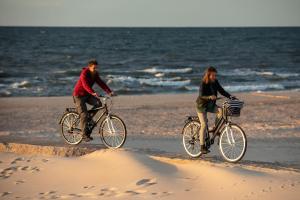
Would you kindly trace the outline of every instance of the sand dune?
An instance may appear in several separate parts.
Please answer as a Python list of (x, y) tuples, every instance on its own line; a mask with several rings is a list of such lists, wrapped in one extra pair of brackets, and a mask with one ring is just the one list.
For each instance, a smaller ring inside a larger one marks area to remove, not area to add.
[(167, 199), (249, 199), (298, 199), (300, 192), (300, 173), (295, 171), (270, 169), (257, 167), (250, 167), (220, 163), (213, 163), (197, 160), (174, 159), (152, 156), (126, 150), (101, 150), (79, 157), (66, 158), (39, 156), (27, 156), (9, 153), (1, 153), (0, 170), (0, 196), (4, 199), (114, 199), (152, 199), (156, 198)]

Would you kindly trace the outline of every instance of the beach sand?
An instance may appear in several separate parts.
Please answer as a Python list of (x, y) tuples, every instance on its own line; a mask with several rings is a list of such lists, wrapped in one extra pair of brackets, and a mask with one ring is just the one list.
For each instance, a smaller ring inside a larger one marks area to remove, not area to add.
[(27, 156), (8, 153), (1, 153), (0, 194), (1, 198), (7, 199), (122, 199), (204, 199), (273, 199), (298, 199), (300, 194), (300, 173), (288, 170), (278, 170), (254, 167), (228, 165), (224, 163), (213, 163), (194, 160), (171, 159), (162, 157), (152, 156), (136, 152), (121, 150), (100, 150), (81, 157), (64, 158), (39, 156)]
[[(93, 147), (100, 150), (78, 157), (66, 157), (38, 155), (31, 151), (30, 154), (0, 152), (0, 195), (1, 199), (60, 199), (127, 199), (152, 199), (156, 198), (169, 199), (197, 198), (224, 199), (298, 199), (300, 194), (300, 91), (287, 91), (283, 92), (241, 93), (235, 95), (246, 102), (241, 117), (232, 119), (243, 127), (248, 137), (248, 150), (243, 160), (238, 164), (230, 164), (223, 161), (219, 154), (217, 144), (212, 149), (212, 153), (200, 159), (190, 159), (184, 152), (181, 142), (181, 131), (187, 115), (196, 115), (194, 102), (197, 94), (180, 94), (125, 96), (116, 97), (114, 101), (114, 112), (123, 118), (127, 126), (128, 132), (128, 138), (123, 149), (115, 151), (104, 149), (99, 138), (90, 144), (79, 144), (83, 147)], [(14, 97), (10, 98), (0, 98), (0, 141), (4, 144), (9, 142), (68, 147), (63, 141), (59, 132), (58, 121), (65, 108), (73, 105), (71, 97)]]
[[(186, 116), (191, 115), (196, 115), (195, 104), (195, 100), (198, 94), (166, 94), (162, 95), (154, 95), (120, 96), (114, 98), (114, 103), (113, 112), (117, 114), (124, 119), (130, 135), (163, 136), (178, 136), (181, 132)], [(241, 117), (232, 119), (243, 127), (247, 133), (248, 137), (262, 138), (269, 137), (275, 138), (296, 137), (300, 137), (300, 91), (286, 91), (288, 92), (243, 93), (235, 94), (241, 99), (245, 101), (245, 105)], [(58, 129), (58, 122), (66, 107), (74, 107), (73, 98), (69, 97), (18, 97), (0, 98), (0, 137), (9, 136), (12, 138), (31, 138), (60, 137)]]

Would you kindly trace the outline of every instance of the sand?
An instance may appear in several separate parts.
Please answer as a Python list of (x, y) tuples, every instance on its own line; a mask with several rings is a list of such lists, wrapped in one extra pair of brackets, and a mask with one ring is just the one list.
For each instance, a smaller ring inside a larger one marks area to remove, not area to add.
[[(196, 115), (195, 108), (195, 104), (196, 94), (166, 94), (162, 95), (121, 96), (114, 98), (114, 104), (113, 111), (125, 120), (128, 129), (131, 135), (162, 136), (167, 136), (174, 137), (181, 133), (182, 128), (187, 115)], [(240, 118), (234, 118), (233, 120), (239, 123), (247, 132), (248, 137), (262, 138), (269, 137), (283, 138), (288, 137), (300, 137), (300, 101), (300, 91), (287, 91), (287, 92), (249, 93), (234, 94), (246, 102)], [(25, 139), (28, 137), (38, 139), (60, 137), (58, 129), (58, 121), (65, 108), (74, 106), (72, 97), (26, 97), (20, 98), (16, 97), (4, 98), (0, 98), (0, 138), (20, 138)]]
[(0, 195), (4, 199), (124, 199), (197, 199), (273, 199), (298, 199), (300, 194), (300, 173), (288, 170), (278, 170), (255, 167), (250, 167), (235, 165), (229, 165), (225, 163), (214, 163), (196, 160), (174, 159), (148, 155), (137, 152), (122, 150), (100, 150), (84, 156), (68, 158), (37, 156), (27, 156), (8, 153), (1, 153), (0, 191)]
[[(12, 150), (17, 148), (17, 153), (0, 152), (0, 199), (152, 199), (156, 198), (163, 199), (265, 199), (298, 199), (300, 194), (300, 91), (287, 91), (285, 92), (243, 93), (235, 94), (246, 102), (245, 107), (240, 118), (233, 119), (244, 128), (248, 138), (248, 150), (243, 160), (238, 164), (231, 164), (224, 162), (219, 153), (217, 145), (213, 146), (212, 153), (200, 159), (190, 159), (184, 152), (181, 142), (181, 130), (187, 115), (195, 115), (194, 101), (197, 94), (142, 95), (138, 96), (122, 96), (114, 98), (114, 112), (124, 119), (128, 130), (128, 138), (123, 149), (114, 151), (105, 149), (98, 138), (90, 144), (83, 143), (78, 146), (95, 151), (85, 155), (73, 153), (67, 149), (69, 145), (64, 144), (59, 132), (58, 120), (65, 108), (72, 106), (72, 97), (24, 97), (0, 98), (0, 141), (3, 146)], [(47, 145), (47, 147), (29, 147), (14, 145), (9, 146), (7, 142)], [(47, 152), (56, 152), (55, 156), (48, 156)]]

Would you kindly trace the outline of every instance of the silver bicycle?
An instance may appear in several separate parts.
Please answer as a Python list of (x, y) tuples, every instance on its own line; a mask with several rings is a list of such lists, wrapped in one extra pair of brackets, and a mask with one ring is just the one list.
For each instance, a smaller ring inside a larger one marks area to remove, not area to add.
[[(106, 147), (111, 148), (120, 148), (125, 142), (127, 134), (126, 126), (122, 119), (116, 115), (111, 113), (111, 111), (113, 104), (112, 98), (108, 96), (102, 96), (98, 99), (103, 102), (103, 106), (95, 108), (90, 109), (88, 112), (88, 119), (87, 128), (91, 134), (95, 127), (99, 126), (99, 134), (101, 139)], [(83, 139), (81, 130), (79, 125), (80, 123), (80, 118), (75, 108), (66, 108), (65, 112), (61, 118), (59, 122), (61, 128), (61, 132), (62, 136), (66, 143), (72, 145), (76, 145), (80, 143)]]
[[(220, 152), (222, 156), (226, 161), (231, 162), (237, 162), (241, 160), (245, 154), (247, 147), (247, 140), (246, 135), (242, 128), (237, 124), (236, 124), (231, 121), (232, 117), (236, 117), (240, 116), (240, 112), (242, 108), (244, 103), (236, 99), (237, 100), (229, 100), (225, 101), (222, 105), (222, 116), (216, 125), (214, 129), (210, 130), (207, 127), (205, 138), (205, 144), (208, 150), (214, 142), (216, 137), (218, 136), (218, 143)], [(194, 158), (201, 156), (201, 151), (199, 133), (200, 128), (201, 124), (197, 116), (189, 116), (186, 122), (182, 132), (183, 138), (183, 144), (184, 148), (188, 155)]]

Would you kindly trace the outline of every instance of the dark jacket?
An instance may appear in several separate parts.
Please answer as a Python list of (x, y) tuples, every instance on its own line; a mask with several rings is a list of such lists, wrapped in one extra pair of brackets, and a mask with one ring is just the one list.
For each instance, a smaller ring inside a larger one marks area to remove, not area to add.
[(73, 92), (73, 96), (85, 96), (90, 95), (94, 93), (94, 91), (92, 88), (93, 84), (96, 82), (106, 93), (110, 94), (111, 92), (110, 88), (100, 79), (98, 72), (97, 71), (94, 78), (93, 78), (88, 68), (88, 67), (84, 68), (83, 67), (82, 73), (81, 71), (80, 77), (76, 84)]
[(230, 98), (231, 95), (223, 89), (223, 88), (219, 83), (217, 79), (215, 82), (212, 82), (207, 84), (203, 82), (201, 84), (199, 90), (199, 95), (196, 101), (197, 105), (197, 108), (199, 112), (213, 112), (213, 109), (214, 111), (216, 105), (216, 101), (210, 100), (210, 98), (209, 97), (213, 95), (217, 96), (218, 92), (222, 95), (228, 98)]

